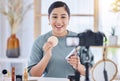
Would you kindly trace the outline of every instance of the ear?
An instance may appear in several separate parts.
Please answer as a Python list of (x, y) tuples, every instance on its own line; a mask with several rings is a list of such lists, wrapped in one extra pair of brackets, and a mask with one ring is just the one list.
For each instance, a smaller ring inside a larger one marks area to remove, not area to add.
[(48, 19), (50, 22), (50, 16), (48, 14)]
[(68, 20), (70, 20), (70, 16), (68, 16)]
[(68, 26), (70, 21), (70, 16), (68, 19)]
[(50, 26), (50, 16), (48, 16), (49, 23), (48, 23)]
[(48, 16), (48, 19), (50, 23), (50, 16)]

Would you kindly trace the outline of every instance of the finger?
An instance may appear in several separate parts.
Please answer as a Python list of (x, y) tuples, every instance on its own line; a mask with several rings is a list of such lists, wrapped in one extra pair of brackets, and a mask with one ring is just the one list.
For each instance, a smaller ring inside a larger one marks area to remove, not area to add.
[(78, 60), (78, 58), (75, 54), (74, 56), (71, 56), (70, 59), (74, 59)]
[(50, 42), (46, 42), (43, 47), (43, 50), (46, 51), (50, 49), (51, 47), (52, 49), (52, 43)]
[(78, 61), (76, 60), (70, 60), (69, 63), (73, 64), (77, 64)]
[(74, 68), (77, 68), (77, 64), (73, 62), (68, 63)]
[(68, 61), (68, 63), (73, 64), (78, 64), (78, 62), (79, 60), (75, 58), (69, 58)]
[(79, 62), (75, 59), (70, 59), (69, 58), (68, 63), (73, 64), (77, 64)]

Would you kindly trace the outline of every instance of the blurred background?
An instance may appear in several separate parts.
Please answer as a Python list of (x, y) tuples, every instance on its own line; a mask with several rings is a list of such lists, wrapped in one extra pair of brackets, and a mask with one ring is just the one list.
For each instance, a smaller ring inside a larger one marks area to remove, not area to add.
[[(51, 28), (48, 23), (48, 16), (47, 12), (48, 8), (52, 2), (57, 1), (55, 0), (20, 0), (20, 6), (22, 10), (27, 7), (26, 5), (32, 4), (32, 6), (30, 6), (24, 16), (21, 23), (18, 26), (16, 33), (15, 33), (19, 40), (20, 46), (20, 55), (16, 58), (11, 58), (7, 57), (6, 53), (7, 45), (7, 41), (11, 34), (11, 27), (8, 16), (4, 13), (1, 12), (4, 10), (8, 11), (8, 14), (12, 14), (10, 13), (9, 12), (9, 7), (8, 9), (9, 4), (5, 4), (9, 2), (9, 0), (0, 0), (0, 12), (1, 10), (0, 17), (0, 76), (1, 74), (1, 70), (4, 68), (10, 69), (12, 65), (13, 66), (17, 66), (16, 62), (17, 63), (22, 65), (21, 66), (19, 66), (23, 68), (27, 66), (27, 62), (30, 54), (32, 45), (34, 41), (38, 36), (47, 32), (50, 30), (51, 30)], [(97, 31), (99, 31), (104, 32), (109, 40), (108, 41), (108, 50), (107, 57), (115, 62), (119, 69), (120, 67), (120, 60), (119, 62), (120, 54), (120, 29), (120, 1), (118, 0), (60, 0), (66, 2), (70, 8), (71, 13), (71, 17), (70, 22), (68, 29), (78, 33), (85, 31), (86, 29), (90, 29), (96, 32)], [(91, 49), (94, 55), (94, 62), (96, 63), (100, 60), (102, 59), (103, 48), (101, 47), (91, 47)], [(115, 44), (110, 44), (110, 40), (109, 37), (111, 36), (117, 36), (117, 41), (114, 40)], [(19, 5), (18, 8), (16, 8), (17, 13), (19, 13)], [(11, 4), (13, 4), (17, 1), (15, 0), (14, 3)], [(120, 69), (119, 70), (119, 74), (120, 73)], [(22, 68), (21, 72), (23, 70)]]

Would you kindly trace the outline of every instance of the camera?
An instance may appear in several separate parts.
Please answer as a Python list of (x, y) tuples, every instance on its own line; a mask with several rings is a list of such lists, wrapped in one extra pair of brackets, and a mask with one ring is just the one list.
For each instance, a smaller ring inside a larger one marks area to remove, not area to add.
[(102, 46), (103, 44), (103, 38), (105, 35), (101, 32), (94, 32), (90, 30), (86, 30), (85, 32), (80, 33), (79, 32), (77, 36), (67, 36), (66, 41), (67, 46)]

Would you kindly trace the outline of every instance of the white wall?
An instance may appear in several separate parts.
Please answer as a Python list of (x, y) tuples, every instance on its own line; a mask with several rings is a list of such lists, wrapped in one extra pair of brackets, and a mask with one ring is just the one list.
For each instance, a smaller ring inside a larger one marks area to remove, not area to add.
[[(34, 40), (33, 36), (34, 36), (33, 34), (34, 30), (33, 26), (34, 28), (34, 13), (33, 8), (29, 10), (25, 16), (23, 21), (22, 24), (21, 24), (19, 29), (17, 33), (16, 32), (18, 39), (19, 37), (20, 43), (20, 57), (12, 59), (8, 59), (8, 57), (6, 55), (6, 48), (7, 40), (10, 35), (10, 29), (9, 24), (5, 16), (1, 15), (0, 16), (0, 76), (1, 74), (1, 70), (6, 67), (8, 70), (8, 68), (11, 69), (10, 66), (11, 68), (11, 64), (18, 63), (22, 62), (23, 64), (22, 66), (21, 64), (21, 69), (23, 65), (25, 68), (24, 64), (25, 65), (24, 63), (26, 62), (27, 63), (26, 61), (28, 58), (30, 54), (31, 48)], [(30, 3), (34, 2), (32, 1), (34, 0), (25, 0), (25, 2)], [(6, 62), (3, 62), (4, 61)]]
[[(1, 55), (1, 38), (2, 40), (1, 36), (2, 32), (1, 34), (1, 22), (0, 25), (0, 57)], [(1, 21), (1, 14), (0, 16), (0, 23)]]
[[(19, 38), (20, 42), (21, 53), (20, 58), (26, 58), (26, 54), (28, 56), (30, 53), (31, 48), (33, 41), (33, 34), (34, 28), (33, 30), (34, 24), (34, 16), (33, 12), (34, 12), (32, 8), (31, 10), (29, 10), (25, 16), (23, 21), (19, 28), (18, 32), (16, 33), (18, 38)], [(1, 56), (0, 57), (8, 58), (6, 56), (6, 47), (7, 39), (10, 35), (10, 29), (9, 24), (6, 18), (5, 16), (4, 18), (3, 14), (0, 18), (0, 35), (1, 41), (0, 39), (0, 44), (1, 48), (0, 46), (1, 54), (0, 52)], [(34, 1), (32, 0), (28, 0), (30, 1), (26, 0), (24, 0), (28, 2), (26, 3), (31, 3)]]

